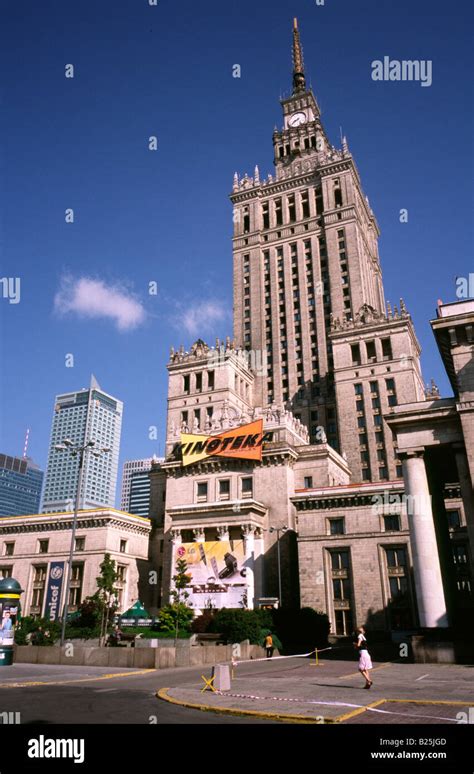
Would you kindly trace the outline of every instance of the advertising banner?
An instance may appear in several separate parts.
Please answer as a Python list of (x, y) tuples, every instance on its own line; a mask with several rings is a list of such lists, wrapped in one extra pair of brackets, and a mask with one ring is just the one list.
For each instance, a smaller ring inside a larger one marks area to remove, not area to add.
[(258, 461), (262, 459), (262, 450), (265, 443), (272, 441), (273, 436), (272, 432), (263, 433), (263, 420), (259, 419), (251, 423), (234, 428), (219, 435), (207, 436), (182, 433), (180, 443), (175, 446), (174, 453), (181, 452), (183, 467), (200, 461), (212, 456), (254, 460)]
[(64, 576), (65, 562), (51, 562), (49, 569), (49, 573), (47, 587), (44, 617), (49, 620), (53, 621), (57, 620), (60, 615), (61, 594)]
[(237, 608), (245, 606), (245, 598), (247, 590), (246, 577), (247, 571), (243, 540), (236, 541), (196, 542), (183, 544), (177, 547), (176, 559), (183, 559), (187, 562), (188, 568), (187, 572), (191, 577), (190, 585), (185, 589), (189, 594), (188, 604), (195, 609), (201, 610), (211, 606), (217, 609), (224, 608)]
[(18, 612), (18, 604), (11, 604), (11, 600), (6, 600), (0, 599), (0, 646), (13, 646), (14, 642), (14, 632), (17, 614)]

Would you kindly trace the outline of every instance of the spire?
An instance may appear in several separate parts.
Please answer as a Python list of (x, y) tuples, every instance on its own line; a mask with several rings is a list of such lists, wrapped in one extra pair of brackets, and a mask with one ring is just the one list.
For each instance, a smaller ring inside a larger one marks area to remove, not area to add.
[(294, 18), (293, 35), (293, 94), (300, 93), (306, 91), (306, 84), (304, 72), (303, 54), (299, 34), (297, 18)]

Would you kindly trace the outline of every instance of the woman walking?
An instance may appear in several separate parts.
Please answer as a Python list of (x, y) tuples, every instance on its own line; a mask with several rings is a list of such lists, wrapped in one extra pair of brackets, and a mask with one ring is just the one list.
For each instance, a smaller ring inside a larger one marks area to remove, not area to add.
[(359, 670), (365, 679), (366, 680), (365, 689), (370, 689), (373, 683), (369, 676), (369, 672), (373, 667), (372, 661), (368, 649), (367, 640), (365, 636), (365, 629), (362, 627), (357, 627), (357, 640), (354, 644), (359, 653)]

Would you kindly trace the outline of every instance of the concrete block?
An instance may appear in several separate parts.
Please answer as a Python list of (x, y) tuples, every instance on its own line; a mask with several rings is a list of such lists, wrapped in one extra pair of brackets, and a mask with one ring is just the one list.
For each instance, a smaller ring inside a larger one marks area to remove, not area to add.
[(176, 666), (181, 667), (190, 666), (191, 663), (190, 658), (190, 648), (188, 647), (186, 648), (178, 646), (176, 650)]
[(205, 645), (202, 649), (204, 653), (204, 664), (215, 664), (217, 660), (217, 649), (216, 645), (212, 644), (213, 645)]
[(85, 653), (88, 649), (70, 642), (66, 642), (64, 647), (59, 649), (60, 654), (59, 663), (66, 665), (84, 665), (85, 661)]
[(118, 667), (131, 668), (133, 665), (133, 648), (122, 648), (118, 647), (116, 648), (107, 648), (108, 654), (108, 666), (113, 667)]
[(133, 666), (136, 668), (155, 668), (155, 648), (133, 648)]
[(190, 666), (200, 666), (204, 663), (203, 658), (203, 654), (204, 648), (198, 645), (191, 647), (190, 652)]
[(172, 647), (160, 647), (156, 649), (155, 664), (155, 668), (165, 669), (167, 668), (171, 668), (175, 666), (175, 649)]
[(60, 664), (60, 650), (59, 646), (38, 646), (38, 655), (37, 664)]
[(212, 673), (215, 677), (213, 684), (214, 688), (219, 691), (226, 691), (230, 690), (231, 686), (230, 668), (229, 665), (218, 665), (213, 666)]
[(103, 667), (108, 666), (109, 658), (109, 653), (108, 655), (109, 648), (101, 647), (93, 647), (85, 649), (84, 654), (84, 666), (98, 666)]
[(21, 663), (38, 663), (38, 652), (41, 648), (38, 646), (27, 646), (15, 646), (14, 653), (14, 662)]

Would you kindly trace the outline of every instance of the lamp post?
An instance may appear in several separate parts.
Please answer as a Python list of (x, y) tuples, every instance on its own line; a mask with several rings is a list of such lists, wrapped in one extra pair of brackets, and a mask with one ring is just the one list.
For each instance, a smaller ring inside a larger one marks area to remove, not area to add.
[(104, 447), (100, 449), (95, 449), (95, 441), (90, 440), (82, 446), (76, 445), (69, 439), (65, 439), (62, 443), (55, 445), (55, 451), (68, 451), (74, 457), (79, 456), (78, 478), (75, 499), (70, 549), (67, 570), (65, 593), (65, 600), (63, 610), (60, 645), (63, 646), (65, 641), (65, 632), (68, 612), (73, 558), (75, 542), (75, 538), (82, 486), (85, 454), (90, 451), (94, 456), (98, 458), (112, 450), (108, 447)]
[(280, 533), (286, 532), (288, 528), (285, 524), (281, 527), (275, 527), (271, 526), (269, 530), (270, 533), (276, 532), (277, 536), (277, 551), (278, 565), (278, 569), (279, 601), (279, 607), (281, 607), (282, 601), (282, 589), (281, 568), (280, 545)]

